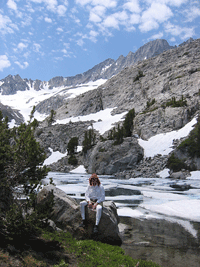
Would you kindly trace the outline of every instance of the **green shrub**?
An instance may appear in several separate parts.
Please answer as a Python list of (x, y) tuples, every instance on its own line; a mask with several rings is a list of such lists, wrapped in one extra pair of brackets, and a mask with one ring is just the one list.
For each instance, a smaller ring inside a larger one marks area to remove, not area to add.
[(114, 140), (115, 140), (113, 144), (116, 145), (121, 145), (119, 144), (123, 143), (124, 131), (124, 127), (122, 126), (121, 128), (118, 124), (118, 126), (117, 130), (114, 131), (114, 135), (113, 136)]
[(73, 155), (77, 150), (78, 142), (78, 137), (72, 137), (68, 143), (67, 148), (68, 153), (69, 155)]
[(134, 108), (130, 110), (129, 111), (126, 115), (123, 125), (124, 131), (124, 137), (130, 137), (132, 135), (133, 127), (133, 120), (135, 117), (135, 112)]
[(198, 117), (197, 123), (194, 128), (190, 133), (188, 138), (181, 143), (178, 147), (178, 148), (182, 150), (186, 149), (189, 154), (192, 157), (196, 157), (194, 156), (200, 157), (200, 117)]
[(175, 172), (180, 171), (182, 169), (187, 169), (187, 167), (185, 163), (183, 163), (185, 162), (175, 157), (174, 153), (168, 158), (167, 167), (171, 170), (173, 170)]
[(107, 140), (108, 139), (104, 138), (101, 134), (100, 137), (100, 141), (103, 142)]
[(147, 108), (148, 108), (153, 105), (156, 101), (155, 102), (155, 98), (151, 101), (147, 101)]
[(134, 82), (137, 81), (142, 77), (144, 77), (144, 75), (142, 71), (140, 70), (139, 70), (137, 75), (134, 79)]
[(175, 107), (180, 107), (187, 106), (187, 100), (182, 96), (180, 100), (177, 101), (175, 97), (172, 97), (172, 99), (168, 101), (165, 105), (165, 107), (170, 107), (168, 106)]
[(88, 150), (92, 148), (95, 144), (96, 139), (96, 135), (93, 128), (91, 129), (90, 129), (87, 131), (85, 131), (84, 139), (82, 143), (83, 147), (82, 151), (84, 152), (82, 153), (87, 153)]
[(75, 155), (73, 154), (74, 155), (70, 155), (70, 157), (68, 159), (68, 163), (74, 166), (76, 166), (78, 163), (78, 161)]
[(106, 151), (105, 148), (101, 148), (100, 147), (99, 152), (105, 152)]

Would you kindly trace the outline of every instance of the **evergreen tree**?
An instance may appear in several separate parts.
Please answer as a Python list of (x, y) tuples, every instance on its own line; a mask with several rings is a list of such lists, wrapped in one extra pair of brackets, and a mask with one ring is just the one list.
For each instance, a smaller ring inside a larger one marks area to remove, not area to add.
[(124, 131), (124, 137), (130, 137), (132, 135), (133, 127), (133, 120), (135, 116), (135, 110), (133, 109), (131, 109), (127, 114), (124, 121), (123, 125)]
[(93, 128), (91, 129), (90, 129), (87, 131), (85, 131), (84, 138), (83, 143), (82, 141), (83, 149), (82, 148), (84, 154), (85, 153), (95, 144), (96, 139), (96, 135)]
[(8, 127), (8, 120), (3, 118), (2, 112), (0, 110), (0, 207), (3, 212), (8, 209), (8, 207), (12, 202), (12, 196), (10, 188), (11, 188), (14, 182), (13, 179), (7, 179), (8, 166), (13, 164), (13, 160), (11, 155), (11, 151), (12, 152), (10, 143), (11, 137), (11, 132)]
[(52, 108), (50, 115), (50, 117), (48, 119), (48, 123), (49, 127), (54, 121), (54, 118), (56, 114), (56, 113)]
[(194, 158), (196, 155), (196, 157), (200, 157), (200, 115), (197, 120), (197, 123), (194, 128), (190, 133), (187, 139), (185, 139), (181, 144), (177, 147), (182, 150), (186, 150), (189, 153), (190, 157)]
[(118, 124), (118, 126), (117, 131), (115, 131), (114, 136), (114, 141), (115, 139), (114, 145), (118, 145), (122, 143), (123, 143), (124, 131), (123, 125), (121, 128)]
[(75, 166), (76, 165), (78, 164), (78, 161), (75, 155), (76, 150), (77, 152), (78, 141), (78, 137), (75, 137), (71, 138), (68, 144), (67, 149), (69, 157), (68, 159), (68, 163)]
[[(33, 231), (41, 221), (40, 219), (48, 214), (39, 214), (35, 205), (36, 201), (37, 193), (41, 180), (45, 178), (48, 172), (48, 169), (42, 165), (46, 157), (44, 151), (34, 137), (34, 130), (37, 124), (35, 119), (33, 122), (29, 121), (28, 124), (23, 123), (18, 128), (10, 129), (8, 127), (8, 120), (3, 118), (1, 111), (0, 114), (0, 215), (1, 235), (4, 229), (4, 233), (8, 234), (17, 235), (23, 232), (25, 236), (29, 236), (28, 231)], [(17, 200), (17, 193), (19, 189), (25, 198), (23, 204)], [(50, 211), (52, 207), (53, 199), (52, 197), (48, 206)], [(27, 210), (33, 212), (29, 213), (26, 213)], [(2, 215), (4, 218), (2, 221)]]
[(78, 137), (72, 137), (68, 143), (67, 148), (68, 154), (71, 155), (75, 154), (76, 150), (77, 152), (78, 141)]
[(31, 199), (35, 194), (35, 190), (39, 185), (41, 180), (44, 179), (48, 171), (46, 167), (41, 167), (46, 157), (44, 151), (40, 146), (38, 142), (36, 142), (34, 135), (32, 123), (30, 123), (27, 125), (24, 123), (19, 126), (15, 131), (14, 140), (14, 144), (12, 147), (13, 165), (9, 167), (11, 167), (10, 173), (12, 173), (12, 176), (16, 182), (16, 185), (22, 185), (23, 189), (23, 193)]

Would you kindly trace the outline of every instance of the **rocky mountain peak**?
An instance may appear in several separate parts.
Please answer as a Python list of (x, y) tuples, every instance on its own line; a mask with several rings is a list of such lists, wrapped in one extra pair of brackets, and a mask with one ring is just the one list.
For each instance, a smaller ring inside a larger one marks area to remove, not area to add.
[[(66, 87), (73, 86), (80, 84), (88, 83), (90, 81), (95, 81), (99, 79), (108, 79), (117, 74), (125, 68), (131, 66), (144, 59), (152, 57), (172, 48), (166, 40), (161, 39), (157, 39), (146, 44), (141, 47), (134, 53), (130, 51), (126, 57), (122, 55), (116, 60), (109, 58), (98, 64), (84, 73), (73, 76), (67, 77), (58, 76), (53, 78), (48, 81), (49, 89), (51, 89), (55, 87), (66, 86)], [(5, 79), (1, 80), (2, 84), (0, 87), (1, 93), (5, 95), (14, 94), (19, 90), (22, 91), (29, 89), (29, 85), (33, 86), (35, 90), (39, 90), (43, 88), (44, 82), (38, 80), (34, 81), (25, 79), (23, 79), (18, 75), (13, 76), (9, 74)]]
[(2, 85), (0, 86), (1, 92), (4, 95), (11, 95), (15, 94), (18, 90), (21, 91), (25, 91), (25, 90), (29, 89), (29, 87), (26, 80), (23, 80), (18, 74), (14, 76), (10, 75), (7, 76), (7, 77), (2, 80)]

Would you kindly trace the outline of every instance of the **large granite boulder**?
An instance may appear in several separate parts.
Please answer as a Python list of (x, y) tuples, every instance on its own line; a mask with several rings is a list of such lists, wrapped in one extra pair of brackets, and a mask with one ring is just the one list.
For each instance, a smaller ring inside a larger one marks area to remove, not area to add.
[(119, 145), (114, 145), (114, 140), (108, 140), (104, 142), (99, 142), (92, 150), (88, 152), (87, 156), (84, 159), (84, 165), (89, 173), (95, 173), (107, 175), (112, 175), (118, 172), (121, 172), (125, 170), (130, 170), (134, 169), (139, 162), (143, 159), (143, 149), (138, 143), (137, 139), (134, 137), (128, 137), (124, 139), (123, 143)]
[(111, 201), (105, 201), (104, 203), (102, 216), (99, 225), (99, 231), (98, 235), (93, 235), (93, 228), (95, 223), (96, 213), (97, 212), (87, 209), (86, 216), (88, 223), (85, 229), (79, 227), (81, 220), (80, 206), (75, 199), (68, 196), (65, 192), (53, 185), (48, 185), (43, 188), (38, 194), (37, 199), (37, 205), (44, 205), (50, 199), (52, 192), (54, 197), (54, 202), (53, 211), (49, 218), (55, 223), (58, 228), (71, 232), (74, 237), (78, 239), (93, 239), (111, 244), (121, 245), (121, 239), (119, 236), (119, 232), (118, 225), (119, 221), (115, 204)]

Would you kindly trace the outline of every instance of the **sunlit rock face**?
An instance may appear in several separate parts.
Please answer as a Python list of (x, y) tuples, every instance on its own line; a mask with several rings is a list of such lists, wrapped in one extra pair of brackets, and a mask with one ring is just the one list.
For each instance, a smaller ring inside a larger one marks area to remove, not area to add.
[(85, 165), (88, 166), (88, 172), (91, 173), (96, 172), (100, 174), (106, 174), (111, 175), (119, 171), (122, 171), (134, 168), (143, 157), (143, 152), (142, 148), (138, 144), (136, 138), (129, 137), (125, 139), (121, 145), (113, 145), (113, 141), (99, 142), (97, 146), (92, 151), (90, 155), (89, 152), (85, 161)]

